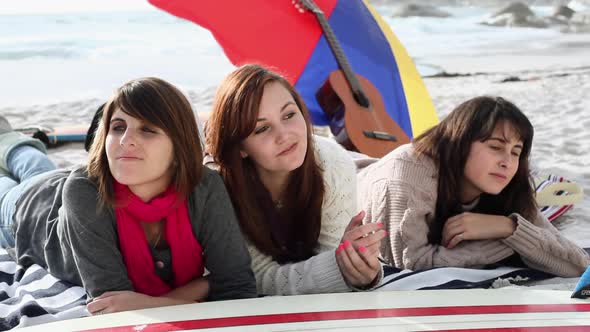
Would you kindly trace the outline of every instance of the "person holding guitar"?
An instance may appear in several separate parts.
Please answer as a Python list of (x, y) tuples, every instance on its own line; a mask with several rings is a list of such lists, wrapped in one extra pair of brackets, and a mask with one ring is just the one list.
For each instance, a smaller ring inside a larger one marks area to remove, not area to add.
[(217, 91), (212, 112), (206, 126), (206, 148), (210, 158), (207, 164), (218, 169), (225, 183), (237, 213), (242, 230), (246, 237), (259, 293), (267, 295), (287, 295), (313, 293), (342, 292), (352, 289), (368, 289), (378, 284), (382, 277), (382, 267), (378, 259), (380, 241), (385, 235), (381, 224), (359, 225), (365, 213), (356, 214), (356, 168), (348, 152), (332, 140), (314, 136), (307, 109), (297, 92), (283, 77), (258, 65), (246, 65), (235, 70), (223, 80)]
[(440, 266), (469, 267), (480, 267), (490, 264), (522, 265), (563, 277), (579, 277), (590, 263), (589, 254), (560, 234), (538, 210), (535, 202), (534, 189), (530, 180), (529, 159), (533, 136), (533, 127), (527, 118), (514, 104), (501, 98), (476, 97), (461, 104), (436, 126), (414, 139), (413, 143), (402, 146), (359, 172), (359, 192), (360, 204), (367, 212), (365, 221), (369, 223), (384, 221), (390, 234), (381, 249), (382, 255), (390, 264), (400, 268), (416, 270)]

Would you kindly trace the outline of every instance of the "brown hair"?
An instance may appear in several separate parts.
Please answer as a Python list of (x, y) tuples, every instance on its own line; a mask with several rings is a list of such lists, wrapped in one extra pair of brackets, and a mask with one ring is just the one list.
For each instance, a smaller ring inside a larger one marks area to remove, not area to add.
[[(318, 239), (321, 226), (321, 211), (324, 192), (323, 172), (316, 161), (314, 152), (311, 123), (308, 111), (300, 96), (282, 76), (257, 65), (245, 65), (235, 70), (223, 80), (216, 93), (213, 110), (206, 126), (207, 152), (211, 154), (219, 167), (220, 173), (226, 185), (237, 213), (241, 228), (251, 242), (262, 252), (280, 261), (294, 261), (306, 259), (312, 255)], [(287, 251), (273, 239), (271, 220), (273, 216), (272, 206), (254, 196), (253, 192), (267, 191), (258, 176), (254, 163), (249, 157), (243, 158), (240, 154), (240, 145), (255, 129), (260, 104), (265, 86), (272, 82), (277, 82), (288, 90), (301, 111), (307, 125), (307, 150), (303, 164), (291, 174), (284, 198), (285, 208), (280, 211), (280, 228), (289, 229)]]
[(89, 152), (89, 162), (87, 168), (90, 178), (97, 182), (99, 194), (103, 202), (110, 205), (114, 204), (113, 177), (109, 168), (106, 152), (106, 140), (112, 116), (116, 110), (120, 110), (127, 114), (148, 124), (162, 129), (170, 138), (174, 145), (175, 172), (173, 178), (176, 190), (184, 197), (188, 196), (200, 180), (202, 172), (202, 163), (203, 155), (194, 113), (188, 100), (177, 88), (165, 81), (157, 78), (149, 77), (129, 81), (115, 91), (113, 95), (104, 106), (102, 117)]
[(519, 136), (523, 143), (523, 148), (519, 158), (518, 170), (510, 182), (498, 195), (482, 194), (475, 212), (500, 215), (508, 215), (516, 212), (528, 219), (534, 217), (537, 212), (532, 179), (530, 175), (529, 160), (534, 131), (533, 126), (525, 115), (512, 103), (500, 97), (495, 98), (482, 96), (465, 101), (457, 107), (441, 122), (418, 137), (414, 139), (414, 146), (417, 153), (425, 155), (433, 159), (438, 169), (438, 184), (435, 220), (430, 230), (429, 239), (430, 243), (440, 243), (444, 224), (448, 218), (461, 212), (458, 196), (462, 188), (465, 165), (473, 142), (478, 141), (482, 142), (490, 138), (497, 124), (505, 121), (510, 123)]

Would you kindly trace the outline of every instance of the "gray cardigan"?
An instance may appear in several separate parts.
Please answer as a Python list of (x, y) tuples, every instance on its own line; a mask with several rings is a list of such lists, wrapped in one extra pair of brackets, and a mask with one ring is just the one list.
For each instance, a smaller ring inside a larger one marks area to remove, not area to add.
[[(27, 189), (19, 199), (14, 217), (15, 231), (15, 253), (18, 263), (26, 267), (35, 263), (45, 268), (56, 277), (83, 287), (91, 299), (107, 291), (124, 290), (134, 290), (120, 251), (115, 217), (112, 208), (98, 208), (99, 199), (96, 184), (88, 178), (84, 168), (70, 170), (59, 170), (48, 173)], [(239, 299), (256, 296), (256, 284), (250, 265), (250, 257), (244, 243), (229, 196), (219, 175), (204, 167), (202, 179), (188, 199), (188, 207), (193, 231), (202, 247), (205, 267), (209, 272), (208, 278), (210, 286), (209, 300)]]

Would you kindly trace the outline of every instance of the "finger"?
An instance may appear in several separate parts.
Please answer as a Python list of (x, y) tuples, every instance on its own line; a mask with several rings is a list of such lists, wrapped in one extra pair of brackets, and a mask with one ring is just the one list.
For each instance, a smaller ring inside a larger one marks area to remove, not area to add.
[(357, 284), (359, 282), (358, 281), (352, 273), (351, 275), (351, 268), (348, 263), (344, 261), (344, 256), (347, 254), (344, 254), (344, 255), (340, 253), (336, 255), (336, 259), (341, 272), (343, 277), (348, 284), (353, 285)]
[(349, 241), (345, 241), (342, 246), (341, 251), (337, 254), (339, 255), (347, 274), (349, 277), (348, 282), (353, 285), (358, 285), (361, 279), (362, 275), (358, 270), (353, 263), (349, 254), (349, 250), (355, 251)]
[[(381, 265), (378, 258), (375, 256), (371, 255), (365, 247), (359, 247), (358, 253), (361, 258), (366, 262), (372, 271), (373, 272), (379, 272), (380, 269), (381, 271)], [(373, 280), (374, 278), (376, 276), (373, 276)]]
[(367, 247), (366, 247), (368, 254), (373, 255), (377, 257), (381, 254), (381, 243), (375, 243), (371, 245)]
[(459, 220), (463, 218), (467, 215), (467, 212), (463, 212), (463, 213), (458, 214), (451, 217), (447, 219), (447, 223), (449, 222), (453, 222)]
[(364, 210), (361, 210), (358, 214), (353, 217), (346, 228), (345, 231), (346, 232), (359, 226), (362, 224), (362, 221), (366, 214)]
[(101, 313), (108, 308), (108, 302), (103, 300), (97, 300), (95, 299), (87, 305), (87, 308), (90, 313), (94, 315), (100, 312)]
[(336, 260), (344, 279), (350, 284), (354, 282), (356, 282), (354, 277), (350, 272), (350, 266), (347, 266), (347, 262), (345, 262), (345, 261), (342, 254), (341, 255), (342, 248), (338, 248), (341, 250), (337, 250), (336, 256)]
[(348, 255), (349, 258), (356, 271), (358, 271), (359, 276), (356, 278), (361, 282), (354, 286), (364, 286), (371, 282), (373, 279), (372, 273), (370, 265), (366, 262), (352, 246), (349, 246), (344, 249)]
[(363, 246), (368, 248), (376, 244), (380, 245), (382, 240), (386, 237), (388, 231), (384, 230), (379, 230), (375, 232), (368, 235), (364, 237), (359, 238), (353, 241), (353, 246), (358, 249), (359, 247)]
[(451, 239), (455, 236), (464, 232), (464, 227), (462, 223), (456, 223), (455, 225), (448, 227), (447, 227), (443, 229), (442, 240), (442, 244), (446, 246)]
[(448, 249), (452, 249), (462, 241), (464, 240), (463, 232), (452, 237), (447, 246)]
[(365, 237), (383, 228), (383, 223), (379, 222), (377, 223), (371, 223), (360, 226), (357, 227), (346, 232), (345, 236), (347, 240), (354, 241), (361, 238)]
[[(458, 219), (450, 220), (451, 219), (447, 220), (447, 221), (443, 227), (443, 234), (446, 233), (448, 234), (456, 232), (452, 231), (458, 228), (462, 228), (463, 226), (463, 219), (461, 218)], [(447, 238), (447, 240), (450, 240), (450, 238)]]

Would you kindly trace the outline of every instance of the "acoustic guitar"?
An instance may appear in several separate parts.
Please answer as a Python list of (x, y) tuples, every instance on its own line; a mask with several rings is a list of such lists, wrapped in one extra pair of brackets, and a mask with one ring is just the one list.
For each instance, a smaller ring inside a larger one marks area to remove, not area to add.
[(330, 73), (328, 78), (316, 93), (316, 99), (330, 120), (330, 129), (337, 141), (347, 149), (360, 152), (373, 157), (381, 157), (394, 149), (398, 146), (410, 142), (409, 138), (403, 130), (386, 112), (381, 94), (375, 86), (367, 79), (353, 72), (352, 68), (322, 10), (311, 0), (294, 0), (293, 3), (298, 10), (303, 13), (307, 10), (313, 13), (318, 21), (337, 62), (340, 69)]

